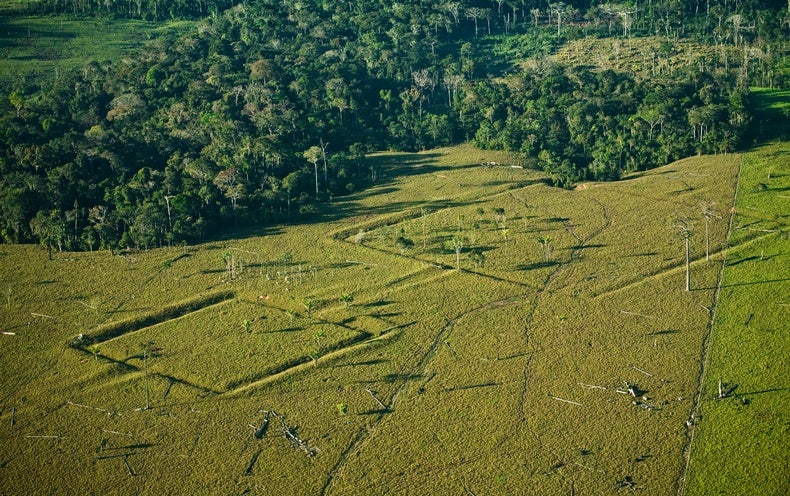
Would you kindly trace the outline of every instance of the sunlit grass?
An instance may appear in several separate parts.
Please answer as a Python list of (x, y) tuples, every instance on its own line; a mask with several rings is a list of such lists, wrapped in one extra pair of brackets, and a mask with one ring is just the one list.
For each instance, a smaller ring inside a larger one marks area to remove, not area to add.
[[(323, 212), (327, 222), (271, 229), (261, 235), (186, 247), (127, 253), (56, 253), (54, 262), (37, 246), (0, 246), (0, 323), (2, 330), (0, 365), (9, 378), (2, 383), (1, 459), (12, 491), (33, 485), (42, 491), (55, 491), (65, 482), (89, 492), (135, 493), (142, 484), (159, 492), (254, 491), (283, 494), (349, 494), (396, 493), (407, 487), (426, 493), (518, 494), (527, 486), (542, 494), (609, 493), (635, 485), (657, 495), (674, 492), (682, 473), (686, 428), (697, 388), (701, 351), (722, 259), (739, 155), (692, 158), (615, 183), (587, 183), (572, 191), (548, 187), (537, 172), (520, 169), (513, 157), (463, 146), (414, 154), (383, 154), (370, 158), (381, 166), (381, 183), (372, 189), (334, 200)], [(98, 343), (98, 349), (69, 347), (79, 333), (87, 336), (177, 307), (185, 307), (222, 292), (233, 297)], [(776, 229), (782, 210), (772, 210), (784, 171), (778, 165), (756, 216), (729, 243), (757, 243), (747, 228)], [(321, 451), (310, 459), (287, 442), (275, 420), (262, 440), (252, 437), (268, 410), (280, 412), (302, 438)], [(676, 227), (680, 218), (692, 226), (692, 292), (684, 291), (684, 252)], [(710, 261), (705, 260), (702, 203), (714, 202), (717, 216), (710, 224)], [(242, 266), (235, 275), (226, 271), (229, 254)], [(462, 239), (459, 271), (451, 240)], [(485, 254), (484, 262), (469, 257), (476, 248)], [(626, 384), (638, 387), (639, 397), (630, 396)], [(776, 250), (766, 237), (765, 250)]]
[[(711, 339), (709, 360), (702, 393), (699, 424), (694, 438), (686, 495), (721, 493), (779, 494), (785, 489), (788, 475), (786, 461), (790, 453), (790, 433), (786, 406), (790, 397), (790, 373), (787, 367), (790, 350), (787, 327), (788, 284), (790, 273), (787, 213), (785, 192), (790, 185), (787, 146), (764, 146), (744, 158), (733, 229), (722, 281), (721, 295)], [(720, 380), (723, 394), (719, 398)]]
[(191, 23), (183, 21), (164, 23), (157, 23), (126, 19), (76, 18), (65, 16), (14, 16), (0, 17), (0, 81), (11, 82), (21, 77), (30, 76), (52, 79), (68, 71), (82, 68), (90, 61), (102, 62), (119, 59), (142, 47), (155, 34), (160, 35), (165, 31), (182, 31), (190, 27)]

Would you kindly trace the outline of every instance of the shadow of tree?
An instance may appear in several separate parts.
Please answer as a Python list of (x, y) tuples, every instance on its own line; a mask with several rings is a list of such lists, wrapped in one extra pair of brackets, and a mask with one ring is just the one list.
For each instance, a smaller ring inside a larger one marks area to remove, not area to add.
[(524, 271), (537, 269), (551, 267), (559, 265), (559, 262), (555, 261), (540, 261), (542, 262), (537, 262), (529, 264), (521, 264), (515, 267), (517, 268), (515, 269)]

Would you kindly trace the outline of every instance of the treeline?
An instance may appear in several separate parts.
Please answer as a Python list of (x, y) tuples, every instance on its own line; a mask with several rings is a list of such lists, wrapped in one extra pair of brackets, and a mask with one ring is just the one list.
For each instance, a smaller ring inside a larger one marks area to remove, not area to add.
[[(375, 0), (364, 2), (350, 0), (339, 4), (361, 4), (336, 6), (326, 2), (295, 2), (308, 10), (352, 12), (376, 11), (391, 8), (429, 13), (433, 23), (439, 26), (466, 20), (475, 25), (475, 30), (486, 32), (506, 32), (523, 24), (552, 24), (561, 29), (563, 24), (584, 26), (595, 31), (602, 30), (611, 35), (618, 29), (627, 35), (648, 33), (685, 34), (704, 33), (724, 37), (736, 36), (765, 37), (765, 31), (777, 31), (786, 18), (776, 19), (771, 11), (781, 11), (787, 7), (774, 0), (658, 0), (646, 2), (627, 0), (618, 2), (581, 0), (554, 1), (548, 0), (504, 0), (406, 1), (394, 4)], [(10, 0), (6, 8), (21, 14), (107, 16), (148, 20), (195, 19), (218, 15), (235, 6), (254, 8), (264, 6), (279, 9), (289, 9), (292, 2), (285, 0)], [(728, 25), (733, 14), (741, 17), (734, 27)]]
[(186, 19), (196, 19), (217, 14), (242, 2), (230, 0), (28, 0), (18, 2), (17, 11), (28, 14), (106, 16), (147, 20)]
[[(618, 36), (635, 36), (650, 25), (640, 12), (626, 25), (622, 14), (608, 16), (617, 29), (570, 3), (545, 5), (537, 2), (339, 2), (270, 0), (237, 3), (179, 36), (154, 40), (138, 55), (127, 60), (87, 64), (81, 71), (48, 80), (20, 79), (0, 90), (0, 235), (5, 242), (39, 241), (51, 247), (78, 249), (153, 246), (200, 239), (224, 227), (294, 221), (317, 213), (319, 202), (363, 188), (380, 178), (364, 157), (367, 151), (384, 149), (417, 150), (470, 140), (483, 147), (511, 150), (524, 161), (546, 170), (558, 185), (567, 186), (581, 179), (616, 179), (626, 172), (653, 167), (690, 154), (727, 152), (738, 146), (749, 122), (747, 86), (770, 73), (775, 85), (784, 84), (776, 63), (764, 58), (758, 66), (731, 59), (695, 61), (649, 77), (583, 67), (567, 69), (541, 58), (533, 69), (514, 71), (499, 53), (516, 45), (519, 57), (543, 53), (547, 39), (554, 47), (574, 36), (604, 36), (614, 29)], [(744, 54), (760, 45), (767, 52), (783, 47), (782, 9), (759, 9), (759, 2), (741, 1), (741, 21), (759, 23), (762, 28), (740, 29), (718, 40), (722, 47)], [(668, 22), (664, 48), (670, 52), (683, 27), (701, 26), (696, 35), (704, 38), (711, 13), (704, 11)], [(672, 2), (679, 16), (689, 14), (687, 2)], [(80, 2), (48, 2), (62, 7)], [(714, 7), (730, 4), (711, 0)], [(654, 8), (671, 2), (651, 2)]]
[(488, 119), (481, 119), (474, 139), (479, 146), (518, 151), (529, 157), (535, 157), (557, 185), (570, 186), (581, 179), (612, 180), (620, 178), (623, 173), (655, 167), (694, 153), (725, 153), (734, 149), (743, 133), (749, 120), (744, 93), (703, 75), (685, 80), (656, 78), (648, 82), (637, 82), (628, 76), (610, 71), (592, 73), (586, 70), (567, 71), (553, 67), (539, 79), (514, 78), (506, 85), (493, 86), (481, 83), (474, 90), (484, 98), (493, 92), (496, 105), (484, 107)]

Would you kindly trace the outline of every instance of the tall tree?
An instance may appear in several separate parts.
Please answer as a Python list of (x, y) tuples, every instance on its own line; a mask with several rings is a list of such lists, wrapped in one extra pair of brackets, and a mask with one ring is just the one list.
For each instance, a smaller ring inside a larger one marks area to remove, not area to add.
[(322, 156), (322, 149), (316, 145), (312, 146), (303, 153), (303, 157), (309, 162), (313, 164), (315, 175), (315, 193), (317, 197), (319, 194), (319, 178), (318, 163)]

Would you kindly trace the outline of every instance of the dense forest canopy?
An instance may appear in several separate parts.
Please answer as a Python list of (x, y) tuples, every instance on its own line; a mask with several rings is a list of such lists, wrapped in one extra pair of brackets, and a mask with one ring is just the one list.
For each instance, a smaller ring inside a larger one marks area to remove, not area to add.
[[(137, 55), (111, 62), (90, 62), (79, 71), (50, 78), (19, 77), (0, 86), (0, 238), (6, 242), (39, 241), (48, 246), (75, 249), (146, 247), (200, 239), (222, 226), (286, 222), (317, 213), (317, 203), (365, 187), (380, 178), (364, 159), (366, 152), (381, 149), (420, 150), (469, 140), (484, 148), (509, 150), (523, 163), (545, 170), (556, 185), (567, 186), (584, 179), (612, 180), (627, 172), (655, 167), (694, 153), (727, 153), (744, 143), (750, 121), (749, 86), (788, 87), (790, 75), (787, 59), (790, 7), (759, 0), (676, 0), (611, 3), (488, 0), (448, 2), (406, 1), (57, 0), (19, 1), (19, 13), (142, 18), (148, 20), (199, 19), (195, 29), (150, 41)], [(628, 40), (650, 37), (658, 46), (641, 73), (594, 66), (563, 66), (549, 57), (557, 48), (571, 41), (609, 37)], [(684, 39), (708, 48), (682, 65), (669, 61)]]

